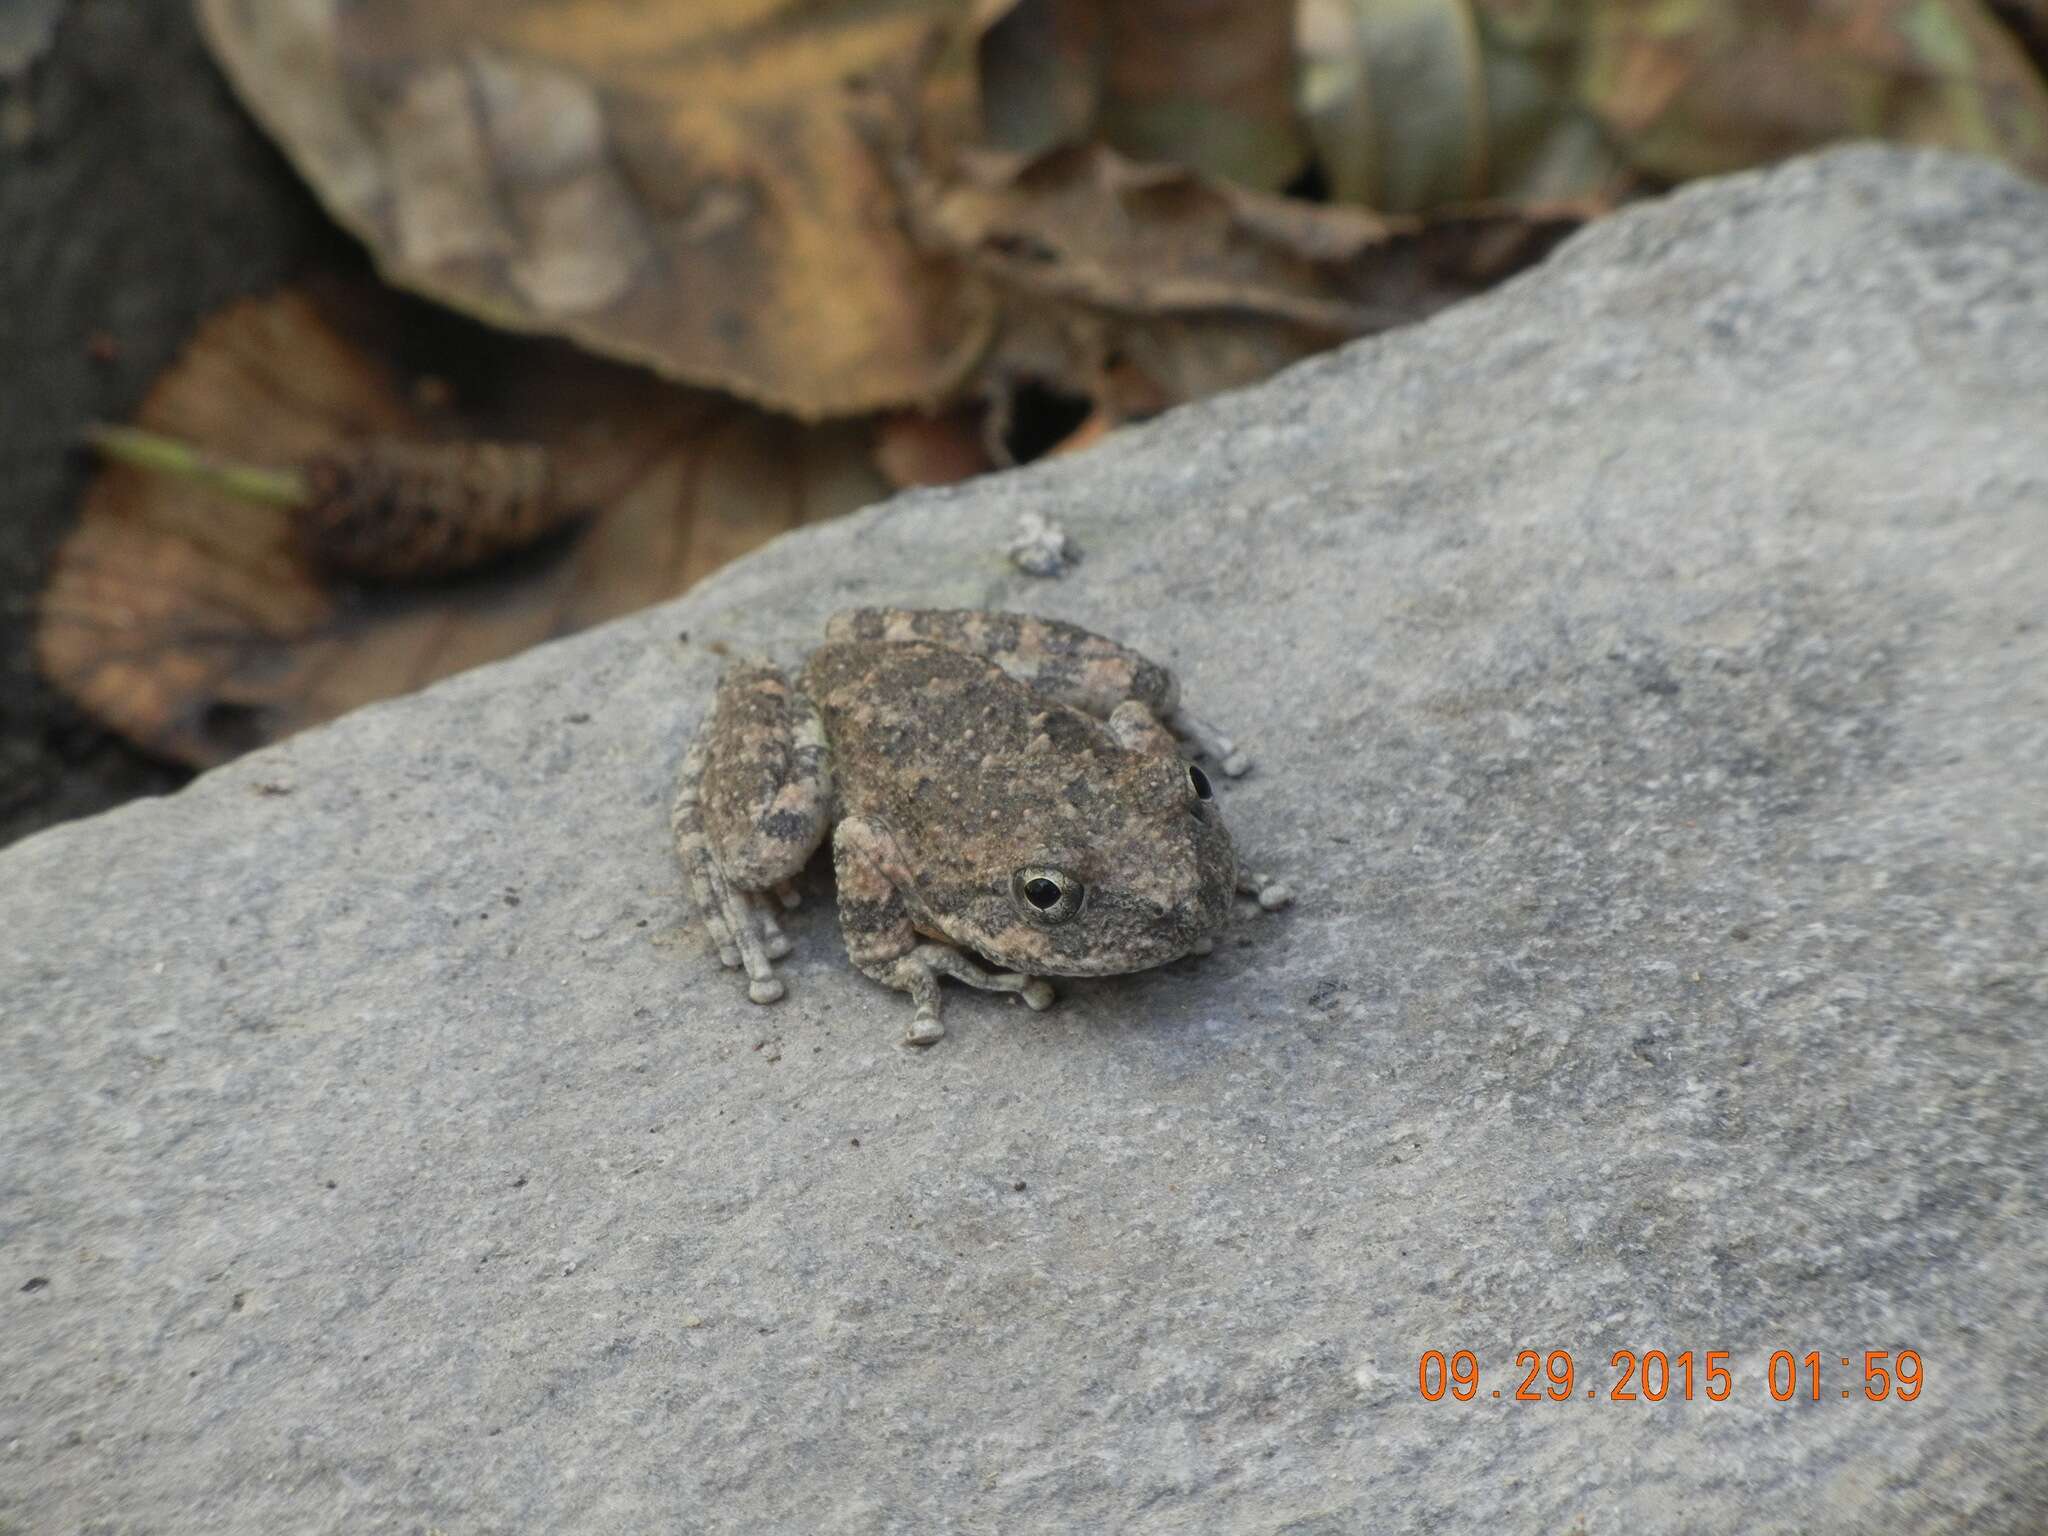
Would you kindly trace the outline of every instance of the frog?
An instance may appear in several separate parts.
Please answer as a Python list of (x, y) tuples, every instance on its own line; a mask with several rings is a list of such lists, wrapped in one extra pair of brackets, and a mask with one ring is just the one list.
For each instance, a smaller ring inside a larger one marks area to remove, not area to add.
[(941, 980), (1017, 997), (1035, 1012), (1056, 999), (1048, 979), (1132, 973), (1212, 950), (1242, 894), (1269, 912), (1293, 899), (1285, 884), (1241, 869), (1202, 759), (1233, 779), (1252, 766), (1232, 740), (1183, 708), (1173, 672), (1121, 643), (1062, 620), (995, 610), (864, 607), (836, 613), (795, 677), (762, 657), (732, 658), (684, 758), (670, 819), (676, 850), (719, 961), (746, 974), (750, 999), (768, 1005), (786, 994), (773, 965), (792, 949), (776, 913), (799, 905), (795, 879), (829, 838), (841, 933), (854, 968), (913, 1002), (903, 1042), (921, 1048), (943, 1038)]

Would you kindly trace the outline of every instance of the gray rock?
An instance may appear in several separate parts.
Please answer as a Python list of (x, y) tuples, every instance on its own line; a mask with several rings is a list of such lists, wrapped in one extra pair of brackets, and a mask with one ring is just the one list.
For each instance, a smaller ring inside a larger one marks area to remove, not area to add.
[[(33, 837), (0, 858), (0, 1530), (41, 1531), (1664, 1531), (2038, 1531), (2048, 1519), (2048, 1084), (2048, 191), (1959, 158), (1859, 148), (1692, 190), (1602, 224), (1499, 293), (1047, 467), (899, 501), (777, 545), (663, 609), (358, 715), (207, 776), (183, 794)], [(1239, 842), (1301, 894), (1202, 961), (1064, 990), (1050, 1015), (958, 991), (937, 1050), (899, 1050), (904, 1003), (846, 969), (827, 901), (799, 914), (786, 1003), (760, 1010), (691, 933), (664, 822), (671, 777), (727, 643), (796, 655), (844, 603), (1021, 604), (1108, 629), (1180, 666), (1195, 705), (1253, 742), (1257, 772), (1222, 789)], [(1692, 1352), (1695, 1400), (1613, 1402), (1615, 1350)], [(1028, 512), (1058, 517), (1088, 554), (1062, 582), (1032, 582), (1003, 553)], [(1863, 1352), (1915, 1350), (1925, 1375), (1917, 1401), (1864, 1399)], [(1479, 1399), (1424, 1401), (1417, 1366), (1426, 1349), (1477, 1355)], [(1571, 1401), (1514, 1402), (1522, 1349), (1573, 1353)], [(1771, 1398), (1773, 1352), (1819, 1356), (1821, 1400)], [(1727, 1351), (1733, 1394), (1706, 1402), (1708, 1351)]]

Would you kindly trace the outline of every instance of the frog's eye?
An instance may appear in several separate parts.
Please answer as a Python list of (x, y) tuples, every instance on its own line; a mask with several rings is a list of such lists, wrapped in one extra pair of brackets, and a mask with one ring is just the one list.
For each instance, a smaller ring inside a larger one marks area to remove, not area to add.
[(1199, 767), (1191, 763), (1185, 768), (1189, 785), (1198, 800), (1204, 802), (1212, 801), (1214, 797), (1212, 786), (1207, 777)]
[(1085, 889), (1081, 882), (1058, 868), (1026, 866), (1013, 873), (1011, 888), (1013, 902), (1021, 916), (1033, 923), (1045, 926), (1061, 924), (1071, 919), (1081, 910), (1085, 897)]

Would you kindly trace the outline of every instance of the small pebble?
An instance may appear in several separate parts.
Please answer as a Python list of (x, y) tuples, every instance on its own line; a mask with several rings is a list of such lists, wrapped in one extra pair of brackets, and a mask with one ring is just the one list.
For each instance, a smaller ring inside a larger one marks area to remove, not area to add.
[(1008, 552), (1013, 564), (1028, 575), (1044, 578), (1059, 578), (1076, 559), (1068, 537), (1060, 525), (1034, 510), (1021, 516), (1017, 533), (1008, 546)]

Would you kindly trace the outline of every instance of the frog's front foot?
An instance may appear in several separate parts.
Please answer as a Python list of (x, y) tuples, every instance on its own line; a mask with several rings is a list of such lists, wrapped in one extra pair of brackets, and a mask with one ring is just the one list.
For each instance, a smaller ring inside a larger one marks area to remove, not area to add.
[[(988, 990), (1015, 990), (1031, 1011), (1041, 1012), (1051, 1007), (1056, 996), (1050, 984), (1042, 979), (1007, 973), (982, 973), (983, 980), (971, 982)], [(946, 1032), (939, 1016), (939, 1004), (936, 995), (918, 1003), (906, 1031), (905, 1044), (917, 1047), (927, 1047), (942, 1039)], [(1013, 988), (1002, 985), (1009, 982), (1021, 983)]]
[(934, 1043), (946, 1034), (940, 1019), (940, 979), (943, 975), (983, 990), (1017, 993), (1032, 1012), (1044, 1012), (1055, 1000), (1054, 990), (1046, 980), (1017, 973), (989, 973), (946, 945), (925, 942), (897, 960), (866, 970), (886, 985), (910, 994), (916, 1007), (906, 1033), (906, 1043), (923, 1047)]
[(916, 1009), (911, 1022), (906, 1031), (905, 1044), (917, 1047), (928, 1047), (944, 1037), (945, 1030), (940, 1020), (936, 1004), (920, 1004)]

